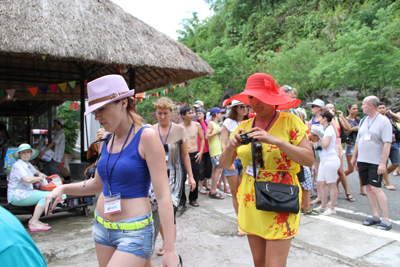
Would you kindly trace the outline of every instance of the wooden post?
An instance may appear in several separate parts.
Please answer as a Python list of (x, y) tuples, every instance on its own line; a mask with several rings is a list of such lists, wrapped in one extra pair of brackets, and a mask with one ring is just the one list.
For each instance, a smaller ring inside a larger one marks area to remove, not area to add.
[(189, 96), (188, 82), (186, 81), (185, 80), (185, 84), (187, 91), (187, 105), (188, 107), (190, 103)]
[(53, 124), (52, 109), (52, 102), (50, 99), (48, 102), (48, 144), (50, 144), (52, 140), (52, 128)]
[(80, 83), (80, 100), (81, 104), (80, 121), (81, 143), (80, 141), (81, 151), (81, 161), (82, 163), (85, 159), (84, 150), (84, 139), (85, 134), (84, 129), (85, 129), (84, 124), (85, 102), (85, 80), (84, 76), (81, 76)]

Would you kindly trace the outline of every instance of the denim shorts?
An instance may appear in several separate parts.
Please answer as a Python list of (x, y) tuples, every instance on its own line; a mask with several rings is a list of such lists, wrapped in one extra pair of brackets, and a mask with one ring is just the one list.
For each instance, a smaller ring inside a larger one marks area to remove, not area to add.
[(389, 157), (390, 160), (392, 164), (399, 165), (400, 163), (400, 156), (398, 144), (398, 143), (393, 142), (395, 143), (392, 143), (390, 152)]
[(353, 146), (346, 144), (345, 145), (345, 154), (346, 156), (353, 155), (354, 149), (355, 146), (353, 144)]
[(236, 158), (233, 163), (235, 166), (235, 171), (233, 172), (229, 171), (229, 168), (222, 169), (226, 177), (228, 177), (232, 176), (237, 175), (241, 176), (242, 170), (243, 172), (243, 167), (240, 159)]
[[(93, 227), (94, 241), (101, 245), (107, 246), (116, 247), (118, 251), (134, 254), (136, 256), (143, 258), (147, 260), (149, 256), (151, 256), (153, 252), (153, 247), (152, 247), (154, 236), (154, 220), (149, 224), (142, 228), (138, 230), (111, 230), (103, 227), (95, 218)], [(116, 223), (130, 223), (143, 220), (150, 217), (151, 213), (149, 214), (129, 219), (119, 221)]]

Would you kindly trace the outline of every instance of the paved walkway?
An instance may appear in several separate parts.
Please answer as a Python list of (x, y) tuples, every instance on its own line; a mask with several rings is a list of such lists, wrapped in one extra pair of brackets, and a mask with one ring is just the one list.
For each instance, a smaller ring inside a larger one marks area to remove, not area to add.
[[(302, 216), (300, 234), (293, 239), (288, 261), (288, 266), (311, 266), (315, 267), (340, 266), (400, 266), (400, 233), (393, 230), (387, 232), (364, 226), (358, 221), (343, 218), (339, 216), (321, 216)], [(176, 219), (178, 231), (176, 246), (177, 252), (183, 256), (184, 266), (203, 267), (223, 266), (236, 267), (253, 266), (250, 249), (246, 237), (236, 237), (237, 224), (230, 196), (226, 196), (226, 200), (215, 200), (200, 194), (199, 199), (200, 207), (196, 208), (191, 207)], [(35, 232), (30, 234), (44, 255), (49, 266), (97, 266), (96, 255), (91, 231), (92, 217), (77, 216), (65, 213), (61, 213), (43, 221), (49, 222), (53, 228), (47, 232)], [(153, 254), (152, 260), (155, 266), (161, 266), (162, 257)], [(18, 216), (25, 225), (29, 217)], [(156, 250), (161, 246), (162, 242), (159, 237), (156, 243)], [(89, 213), (93, 216), (93, 210)]]

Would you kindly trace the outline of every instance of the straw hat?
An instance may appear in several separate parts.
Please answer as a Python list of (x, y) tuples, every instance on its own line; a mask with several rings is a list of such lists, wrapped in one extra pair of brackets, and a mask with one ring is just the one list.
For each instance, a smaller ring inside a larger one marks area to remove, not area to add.
[(89, 102), (89, 106), (85, 113), (85, 117), (93, 111), (109, 103), (134, 95), (135, 89), (129, 90), (124, 78), (120, 75), (106, 75), (90, 82), (87, 85), (88, 98)]
[(228, 100), (225, 104), (229, 104), (231, 101), (236, 100), (240, 101), (246, 104), (250, 105), (248, 98), (248, 96), (252, 96), (258, 99), (262, 102), (269, 105), (276, 105), (278, 110), (289, 109), (298, 106), (301, 102), (301, 100), (292, 98), (290, 95), (280, 90), (280, 86), (272, 77), (266, 74), (262, 73), (255, 73), (248, 78), (245, 90), (241, 93), (230, 98)]
[(231, 104), (231, 108), (232, 107), (240, 105), (244, 105), (246, 104), (237, 100), (232, 100)]
[(32, 155), (30, 159), (28, 160), (30, 161), (34, 159), (38, 156), (39, 152), (38, 150), (34, 149), (32, 149), (30, 145), (25, 143), (24, 143), (20, 145), (18, 151), (14, 153), (12, 153), (12, 157), (16, 160), (20, 159), (19, 158), (19, 152), (30, 149), (32, 151)]

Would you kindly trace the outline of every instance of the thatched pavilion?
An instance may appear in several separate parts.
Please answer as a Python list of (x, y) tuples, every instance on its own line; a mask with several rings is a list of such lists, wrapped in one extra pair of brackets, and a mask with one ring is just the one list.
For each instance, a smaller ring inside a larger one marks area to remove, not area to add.
[[(67, 100), (79, 100), (83, 103), (86, 97), (85, 82), (126, 69), (124, 76), (130, 88), (135, 88), (138, 93), (148, 90), (177, 83), (207, 75), (212, 75), (213, 69), (197, 55), (182, 44), (159, 32), (140, 20), (125, 12), (110, 0), (5, 0), (0, 2), (0, 90), (16, 89), (13, 99), (5, 102), (6, 98), (0, 99), (0, 116), (8, 116), (21, 113), (21, 106), (27, 115), (39, 108), (46, 109), (46, 105), (38, 101), (46, 101), (47, 105), (59, 104)], [(34, 98), (28, 88), (63, 83), (76, 80), (77, 86), (73, 88), (68, 85), (62, 90), (58, 85), (54, 92), (48, 90), (46, 95), (39, 90)], [(84, 106), (82, 104), (81, 113), (83, 118)], [(81, 125), (81, 133), (84, 125), (82, 118)], [(19, 108), (14, 107), (19, 100)], [(84, 145), (81, 139), (82, 150)]]

